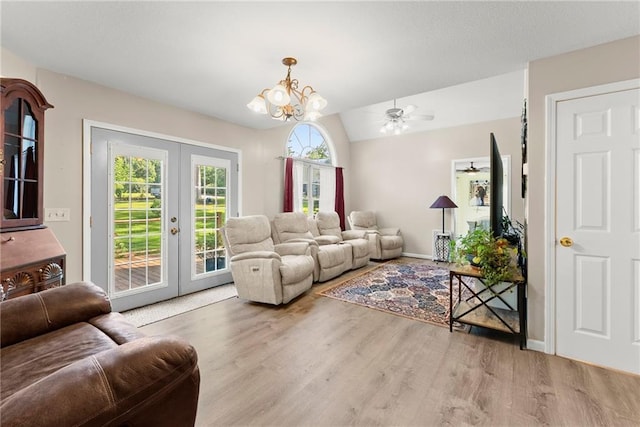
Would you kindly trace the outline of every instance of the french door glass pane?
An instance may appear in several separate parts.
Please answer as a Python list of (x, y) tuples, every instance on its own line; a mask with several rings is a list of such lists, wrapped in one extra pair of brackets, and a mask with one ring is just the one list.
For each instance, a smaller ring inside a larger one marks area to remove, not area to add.
[(227, 168), (195, 163), (193, 167), (193, 180), (195, 198), (193, 202), (194, 246), (193, 250), (194, 256), (194, 275), (196, 276), (220, 270), (226, 269), (225, 247), (220, 232), (226, 221), (227, 209)]
[(161, 204), (163, 194), (162, 175), (164, 161), (119, 153), (113, 160), (113, 246), (113, 283), (115, 293), (126, 292), (162, 283), (163, 223)]

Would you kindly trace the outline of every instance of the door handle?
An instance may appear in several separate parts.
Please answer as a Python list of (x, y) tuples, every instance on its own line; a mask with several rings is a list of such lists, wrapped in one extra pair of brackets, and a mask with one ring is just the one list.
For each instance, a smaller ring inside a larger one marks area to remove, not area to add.
[(180, 229), (176, 227), (172, 227), (170, 230), (170, 231), (172, 235), (177, 235), (175, 234), (179, 233)]
[(562, 237), (560, 240), (560, 244), (564, 247), (571, 247), (573, 244), (573, 240), (569, 237)]

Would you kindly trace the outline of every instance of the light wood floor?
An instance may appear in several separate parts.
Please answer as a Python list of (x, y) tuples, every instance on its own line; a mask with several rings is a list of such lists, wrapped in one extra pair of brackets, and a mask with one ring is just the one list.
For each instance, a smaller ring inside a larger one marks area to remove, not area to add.
[(261, 305), (234, 298), (143, 327), (147, 334), (170, 333), (185, 337), (198, 351), (201, 380), (197, 426), (261, 425), (268, 426), (451, 426), (474, 425), (509, 426), (526, 425), (589, 426), (640, 425), (640, 377), (620, 373), (529, 350), (520, 351), (513, 338), (485, 332), (462, 333), (339, 301), (315, 294), (333, 283), (315, 284), (309, 292), (284, 307)]

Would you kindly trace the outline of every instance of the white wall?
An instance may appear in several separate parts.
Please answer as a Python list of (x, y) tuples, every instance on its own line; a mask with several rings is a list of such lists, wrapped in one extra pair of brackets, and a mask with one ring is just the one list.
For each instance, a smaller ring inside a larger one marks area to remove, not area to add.
[[(282, 161), (275, 158), (284, 154), (287, 139), (293, 124), (289, 124), (267, 131), (257, 131), (239, 126), (214, 118), (172, 107), (72, 77), (38, 68), (2, 47), (0, 76), (23, 78), (36, 84), (54, 108), (47, 111), (45, 117), (45, 145), (44, 208), (70, 208), (71, 221), (44, 223), (52, 229), (67, 252), (67, 283), (82, 279), (82, 193), (83, 185), (82, 142), (83, 118), (150, 132), (238, 149), (242, 152), (241, 176), (242, 180), (242, 215), (263, 214), (271, 216), (282, 210)], [(319, 123), (331, 136), (338, 155), (338, 165), (345, 167), (345, 185), (349, 186), (349, 145), (340, 119), (336, 115), (320, 119)], [(347, 187), (345, 194), (347, 198), (349, 193)]]
[(545, 97), (550, 94), (640, 77), (640, 36), (629, 38), (557, 56), (534, 61), (529, 64), (529, 134), (528, 153), (529, 173), (527, 205), (528, 232), (529, 236), (527, 250), (529, 265), (528, 288), (529, 338), (544, 341), (545, 272), (546, 268), (544, 256), (545, 214), (544, 210), (546, 194), (545, 185), (548, 173), (545, 167)]
[[(452, 160), (476, 157), (490, 157), (490, 132), (494, 133), (502, 155), (511, 155), (511, 217), (522, 222), (524, 218), (524, 205), (520, 195), (520, 140), (521, 124), (519, 117), (457, 127), (351, 143), (352, 192), (351, 203), (353, 210), (373, 210), (377, 213), (379, 225), (400, 227), (405, 240), (405, 252), (422, 256), (432, 256), (432, 230), (442, 229), (442, 210), (428, 208), (439, 196), (444, 194), (451, 197), (452, 187)], [(446, 228), (451, 228), (450, 213), (447, 209), (445, 220)]]

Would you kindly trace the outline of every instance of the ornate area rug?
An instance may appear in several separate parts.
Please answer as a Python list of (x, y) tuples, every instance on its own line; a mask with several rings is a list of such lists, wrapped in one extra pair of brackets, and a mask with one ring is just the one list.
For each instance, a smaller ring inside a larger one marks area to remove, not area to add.
[[(320, 295), (376, 309), (385, 312), (433, 324), (448, 327), (449, 323), (449, 270), (421, 262), (404, 262), (400, 260), (392, 260), (368, 272), (319, 292)], [(465, 329), (461, 325), (454, 323), (455, 329)], [(457, 298), (457, 286), (454, 286), (454, 298)]]

